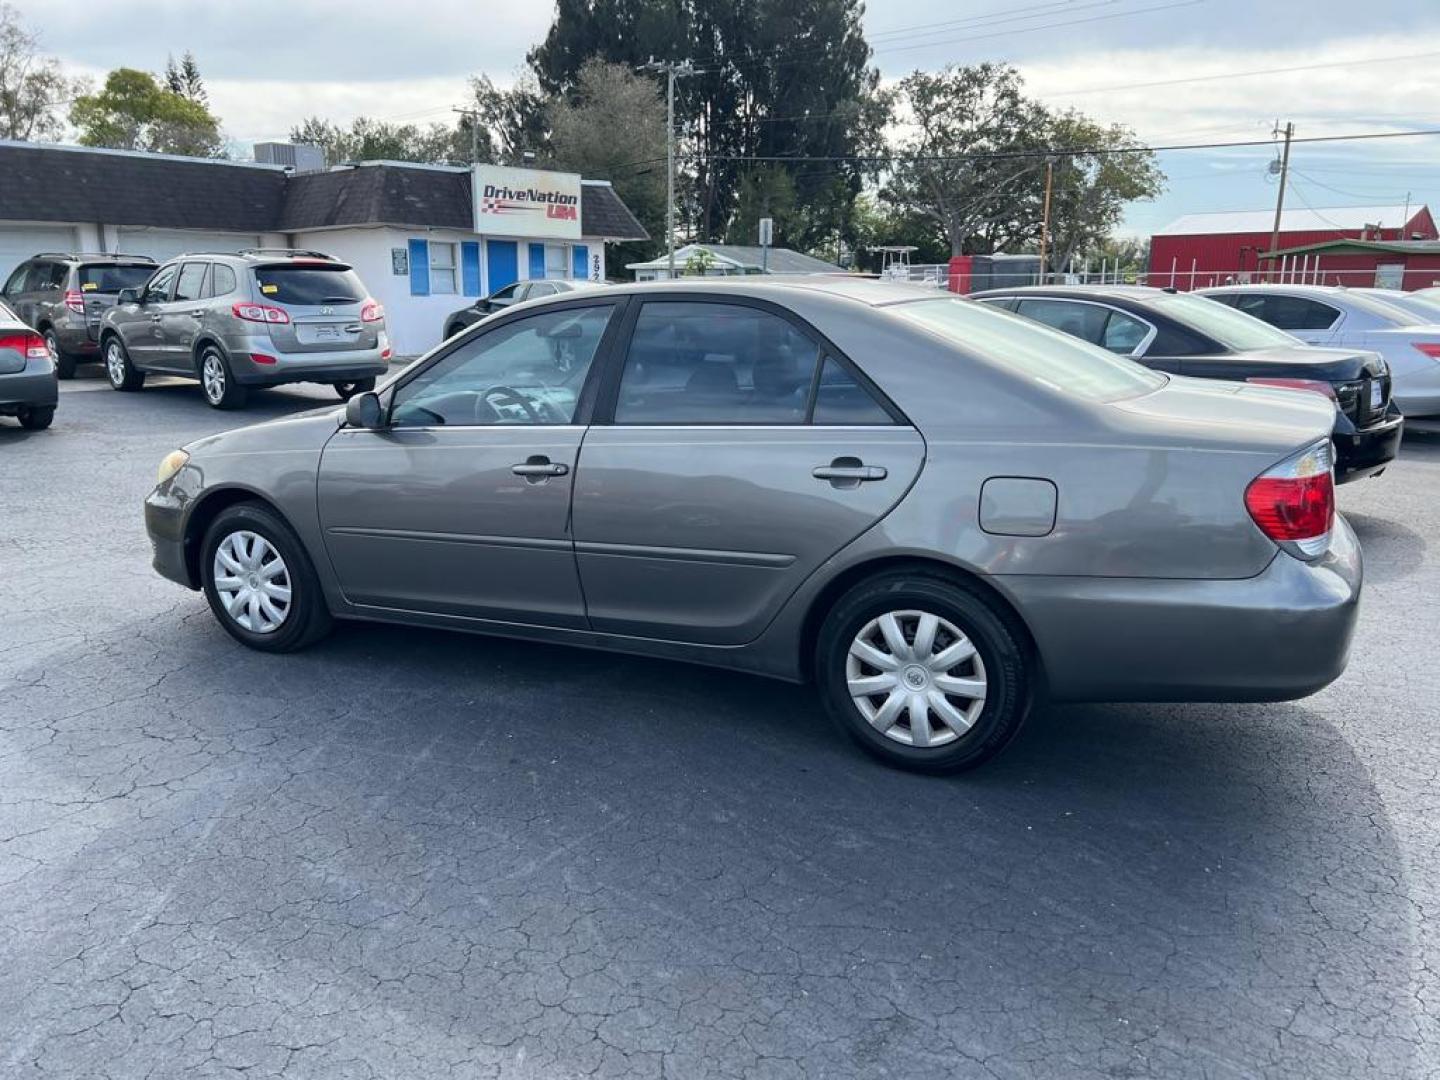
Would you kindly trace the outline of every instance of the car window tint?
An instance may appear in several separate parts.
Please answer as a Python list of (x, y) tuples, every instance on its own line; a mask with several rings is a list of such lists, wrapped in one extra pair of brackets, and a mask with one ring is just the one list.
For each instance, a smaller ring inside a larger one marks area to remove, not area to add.
[(1100, 344), (1109, 310), (1093, 304), (1072, 301), (1035, 298), (1021, 299), (1016, 309), (1019, 314), (1091, 343)]
[(64, 263), (53, 263), (49, 266), (47, 276), (43, 287), (56, 290), (64, 288), (69, 269), (68, 265)]
[(177, 301), (191, 301), (201, 299), (204, 293), (204, 282), (206, 270), (206, 263), (189, 262), (183, 265), (175, 289), (173, 299)]
[(125, 288), (137, 288), (143, 285), (155, 269), (151, 264), (93, 264), (80, 266), (77, 273), (81, 290), (88, 293), (114, 294)]
[(556, 291), (554, 286), (547, 283), (537, 283), (531, 285), (526, 297), (528, 299), (533, 299), (553, 295)]
[(805, 421), (809, 392), (818, 360), (818, 346), (784, 318), (760, 309), (730, 304), (682, 302), (654, 302), (643, 305), (627, 352), (615, 414), (615, 423), (654, 424), (799, 424)]
[(159, 302), (168, 298), (171, 286), (178, 272), (180, 264), (169, 264), (159, 269), (145, 286), (144, 301), (148, 303)]
[(17, 293), (23, 291), (23, 283), (28, 273), (29, 264), (22, 264), (11, 273), (2, 291), (7, 294)]
[(580, 392), (615, 305), (608, 304), (542, 313), (512, 321), (464, 342), (397, 391), (390, 421), (397, 426), (555, 425), (572, 423)]
[(212, 281), (211, 294), (217, 296), (225, 295), (235, 291), (237, 284), (237, 277), (231, 268), (222, 264), (214, 264), (212, 274)]
[(816, 392), (812, 422), (821, 425), (889, 425), (895, 422), (889, 414), (846, 368), (832, 357), (827, 357), (824, 362)]
[(256, 267), (254, 273), (262, 298), (273, 303), (311, 306), (358, 303), (366, 298), (365, 290), (358, 277), (351, 269), (342, 265), (313, 265), (296, 263)]
[(1140, 320), (1122, 312), (1112, 310), (1106, 322), (1101, 344), (1109, 351), (1128, 356), (1132, 354), (1150, 332), (1150, 327)]
[(490, 298), (492, 301), (497, 300), (507, 300), (516, 298), (521, 288), (522, 283), (515, 283), (494, 292)]
[(1326, 330), (1335, 323), (1339, 316), (1338, 310), (1326, 304), (1303, 297), (1270, 294), (1263, 297), (1262, 313), (1251, 312), (1248, 308), (1241, 308), (1280, 329), (1287, 330)]
[(1236, 306), (1241, 297), (1236, 294), (1200, 294), (1206, 299), (1232, 307)]

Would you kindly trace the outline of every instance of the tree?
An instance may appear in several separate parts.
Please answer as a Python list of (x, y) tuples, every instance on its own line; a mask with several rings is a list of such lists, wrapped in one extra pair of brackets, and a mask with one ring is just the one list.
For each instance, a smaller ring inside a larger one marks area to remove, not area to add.
[(468, 129), (463, 132), (440, 122), (423, 127), (411, 124), (394, 124), (359, 116), (347, 128), (318, 117), (309, 117), (289, 132), (291, 141), (319, 146), (323, 150), (327, 166), (365, 160), (384, 160), (440, 163), (465, 160), (470, 143)]
[(197, 62), (191, 52), (187, 50), (183, 55), (181, 62), (178, 66), (172, 56), (168, 56), (164, 76), (166, 88), (172, 93), (191, 101), (208, 106), (208, 95), (205, 90)]
[(1155, 198), (1163, 189), (1165, 179), (1150, 150), (1139, 149), (1131, 131), (1120, 125), (1102, 125), (1072, 110), (1056, 115), (1048, 127), (1048, 143), (1059, 152), (1055, 160), (1052, 189), (1050, 243), (1046, 261), (1056, 269), (1066, 269), (1078, 257), (1107, 238), (1120, 221), (1127, 203)]
[(789, 222), (787, 237), (797, 248), (829, 243), (850, 226), (851, 208), (870, 169), (853, 158), (879, 149), (886, 111), (861, 25), (861, 0), (583, 0), (559, 0), (556, 16), (544, 41), (528, 57), (543, 90), (568, 96), (574, 92), (582, 65), (595, 55), (633, 68), (653, 58), (696, 61), (696, 72), (677, 83), (677, 124), (682, 140), (681, 210), (695, 239), (711, 240), (727, 234), (737, 211), (744, 177), (764, 162), (746, 158), (820, 157), (842, 159), (821, 165), (772, 163), (788, 173), (801, 211)]
[(501, 90), (486, 76), (471, 77), (472, 109), (481, 121), (482, 144), (488, 148), (477, 160), (516, 165), (524, 164), (526, 153), (534, 155), (537, 160), (546, 156), (548, 137), (547, 115), (548, 101), (533, 79), (521, 78), (509, 91)]
[(223, 147), (218, 120), (202, 102), (192, 101), (165, 88), (149, 73), (127, 68), (119, 68), (109, 73), (100, 93), (78, 96), (70, 111), (70, 121), (79, 131), (79, 141), (82, 145), (207, 157), (222, 157)]
[(0, 138), (12, 140), (53, 139), (60, 135), (63, 128), (56, 109), (80, 86), (64, 76), (57, 60), (39, 54), (39, 36), (24, 25), (12, 4), (0, 2)]
[(727, 243), (745, 245), (757, 245), (760, 218), (771, 217), (775, 227), (774, 246), (787, 246), (787, 233), (792, 231), (797, 220), (797, 188), (789, 171), (777, 165), (767, 165), (753, 168), (742, 175), (735, 207), (724, 235)]
[(594, 58), (581, 67), (573, 97), (553, 96), (545, 107), (544, 118), (548, 127), (548, 148), (543, 163), (565, 171), (576, 172), (587, 178), (609, 180), (619, 196), (651, 235), (652, 242), (620, 245), (611, 258), (618, 264), (651, 258), (658, 243), (663, 243), (665, 216), (665, 108), (653, 82), (620, 65)]

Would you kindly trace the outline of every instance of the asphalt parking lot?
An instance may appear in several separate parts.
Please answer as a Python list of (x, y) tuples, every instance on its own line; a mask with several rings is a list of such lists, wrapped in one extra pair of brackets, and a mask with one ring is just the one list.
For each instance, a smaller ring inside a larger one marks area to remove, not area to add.
[(936, 780), (886, 770), (849, 750), (800, 688), (679, 665), (441, 633), (350, 625), (307, 653), (277, 658), (244, 651), (214, 623), (202, 599), (153, 575), (139, 508), (163, 453), (202, 434), (335, 400), (320, 388), (259, 392), (244, 415), (212, 412), (191, 383), (117, 395), (94, 374), (65, 385), (54, 428), (37, 434), (0, 420), (0, 1077), (802, 1077), (1438, 1077), (1440, 1066), (1440, 543), (1440, 430), (1412, 433), (1387, 476), (1341, 489), (1340, 502), (1366, 547), (1367, 590), (1351, 668), (1337, 684), (1307, 701), (1278, 705), (1055, 708), (1036, 716), (1010, 753), (974, 776)]

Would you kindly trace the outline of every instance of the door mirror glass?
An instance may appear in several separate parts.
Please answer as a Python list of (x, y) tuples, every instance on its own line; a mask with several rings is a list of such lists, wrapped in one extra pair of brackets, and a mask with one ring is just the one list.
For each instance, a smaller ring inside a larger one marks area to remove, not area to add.
[(384, 427), (384, 411), (378, 395), (374, 391), (356, 394), (346, 404), (345, 418), (347, 426), (375, 430)]
[(141, 298), (141, 289), (137, 288), (125, 288), (120, 290), (117, 296), (117, 304), (130, 304), (139, 303)]

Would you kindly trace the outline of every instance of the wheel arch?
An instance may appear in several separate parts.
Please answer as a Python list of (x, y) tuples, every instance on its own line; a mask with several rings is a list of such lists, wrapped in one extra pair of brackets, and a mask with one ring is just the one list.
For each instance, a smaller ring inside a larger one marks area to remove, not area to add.
[(218, 336), (212, 332), (207, 331), (200, 334), (196, 339), (192, 348), (192, 363), (198, 377), (200, 366), (200, 359), (205, 349), (209, 346), (215, 347), (228, 364), (230, 357), (228, 350)]
[(254, 489), (238, 485), (231, 485), (206, 491), (187, 514), (183, 532), (183, 546), (186, 574), (192, 588), (201, 588), (200, 563), (200, 548), (206, 532), (222, 512), (230, 507), (243, 503), (256, 503), (275, 515), (298, 536), (297, 532), (287, 516), (274, 501)]
[(805, 682), (814, 682), (815, 647), (826, 616), (846, 593), (864, 581), (889, 573), (907, 571), (943, 578), (969, 589), (984, 598), (1014, 634), (1034, 666), (1038, 687), (1043, 689), (1047, 683), (1044, 662), (1036, 638), (1025, 619), (1010, 599), (980, 574), (941, 559), (916, 555), (889, 555), (867, 559), (846, 568), (825, 584), (811, 602), (806, 612), (799, 637), (799, 669)]

